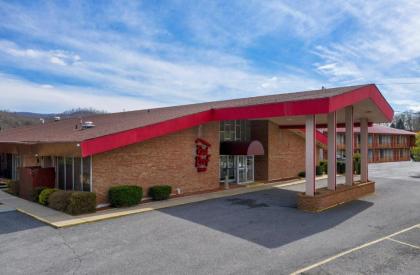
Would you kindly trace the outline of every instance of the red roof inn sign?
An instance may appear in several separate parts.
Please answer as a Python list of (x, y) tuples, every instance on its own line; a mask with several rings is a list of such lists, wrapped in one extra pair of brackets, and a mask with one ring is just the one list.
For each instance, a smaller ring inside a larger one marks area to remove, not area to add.
[(209, 146), (210, 148), (211, 144), (204, 140), (198, 137), (195, 141), (196, 145), (196, 149), (195, 166), (197, 168), (197, 172), (203, 172), (207, 171), (207, 168), (210, 157), (209, 150)]

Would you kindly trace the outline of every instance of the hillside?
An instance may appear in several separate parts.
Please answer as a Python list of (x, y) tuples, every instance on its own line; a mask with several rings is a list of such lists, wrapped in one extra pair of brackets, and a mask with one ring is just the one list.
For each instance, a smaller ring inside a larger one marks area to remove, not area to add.
[(92, 114), (105, 113), (104, 111), (100, 111), (92, 109), (86, 109), (79, 108), (75, 109), (69, 110), (62, 113), (55, 114), (51, 113), (50, 114), (46, 114), (27, 112), (20, 112), (0, 111), (0, 131), (9, 128), (13, 128), (23, 126), (39, 124), (41, 123), (41, 118), (46, 121), (53, 120), (57, 116), (64, 118), (76, 117), (92, 115)]

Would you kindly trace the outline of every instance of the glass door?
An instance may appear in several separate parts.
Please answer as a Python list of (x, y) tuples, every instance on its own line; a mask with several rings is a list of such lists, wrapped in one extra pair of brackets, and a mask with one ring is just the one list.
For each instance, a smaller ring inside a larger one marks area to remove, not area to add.
[(236, 167), (235, 156), (231, 155), (221, 155), (220, 158), (220, 181), (224, 181), (227, 174), (229, 182), (236, 182)]
[(237, 167), (238, 179), (238, 183), (244, 183), (253, 182), (254, 180), (254, 156), (250, 156), (240, 155), (242, 156), (237, 156), (238, 162), (237, 160), (238, 165)]

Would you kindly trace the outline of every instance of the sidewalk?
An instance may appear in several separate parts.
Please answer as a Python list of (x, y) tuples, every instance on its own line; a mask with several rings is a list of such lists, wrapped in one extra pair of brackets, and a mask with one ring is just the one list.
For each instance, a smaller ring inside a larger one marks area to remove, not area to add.
[[(230, 196), (265, 190), (275, 188), (284, 188), (288, 186), (306, 183), (304, 179), (294, 180), (261, 184), (254, 184), (241, 188), (237, 188), (189, 196), (175, 198), (163, 201), (159, 201), (144, 203), (132, 207), (124, 208), (113, 208), (99, 211), (95, 213), (76, 216), (72, 216), (49, 208), (33, 202), (25, 200), (9, 194), (0, 190), (0, 203), (9, 209), (15, 209), (47, 224), (53, 227), (58, 228), (73, 226), (85, 223), (93, 222), (135, 214), (170, 207)], [(322, 181), (326, 179), (326, 176), (317, 177), (317, 181)], [(320, 183), (317, 187), (321, 187)]]

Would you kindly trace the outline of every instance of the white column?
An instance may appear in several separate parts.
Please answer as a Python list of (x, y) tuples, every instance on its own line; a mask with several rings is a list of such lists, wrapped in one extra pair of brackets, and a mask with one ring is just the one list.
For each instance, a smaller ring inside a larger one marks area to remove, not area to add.
[(346, 144), (345, 148), (346, 152), (346, 157), (345, 178), (345, 184), (348, 185), (352, 185), (353, 183), (353, 162), (354, 144), (353, 137), (354, 139), (353, 126), (353, 106), (349, 106), (345, 108), (345, 121), (346, 135), (345, 133), (346, 139)]
[(333, 112), (328, 114), (328, 119), (327, 117), (328, 123), (328, 189), (331, 190), (336, 190), (336, 112)]
[(360, 135), (361, 163), (361, 182), (367, 182), (368, 180), (368, 119), (363, 117), (360, 121)]
[(305, 161), (306, 182), (305, 189), (305, 194), (308, 196), (314, 196), (315, 190), (315, 152), (316, 154), (315, 147), (315, 130), (316, 132), (315, 115), (306, 116), (305, 133), (306, 148)]

